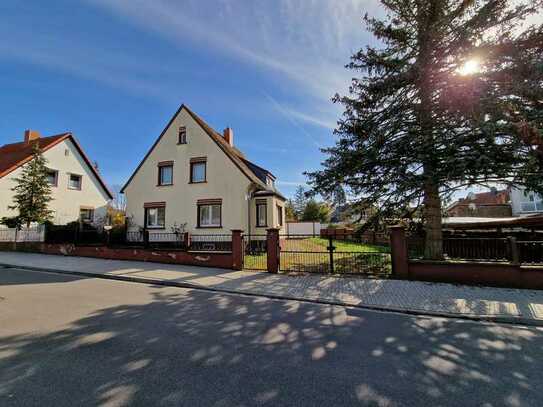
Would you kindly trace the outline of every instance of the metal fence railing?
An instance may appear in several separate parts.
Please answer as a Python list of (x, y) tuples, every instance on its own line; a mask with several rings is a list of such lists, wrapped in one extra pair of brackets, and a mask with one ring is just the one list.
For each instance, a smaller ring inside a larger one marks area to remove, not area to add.
[(232, 251), (232, 234), (194, 234), (190, 236), (190, 251), (228, 252)]
[(521, 264), (534, 265), (543, 265), (543, 241), (517, 241), (517, 243), (519, 254), (519, 259)]
[(245, 235), (243, 240), (244, 256), (244, 268), (250, 270), (267, 270), (267, 237), (264, 233), (259, 235)]
[(507, 261), (511, 259), (511, 251), (509, 246), (509, 242), (507, 238), (447, 238), (443, 240), (443, 253), (446, 258), (468, 260), (491, 261)]
[(377, 277), (388, 277), (391, 273), (391, 260), (390, 247), (386, 245), (374, 245), (351, 239), (335, 239), (331, 236), (325, 237), (314, 237), (310, 235), (280, 236), (280, 270), (285, 271), (331, 273), (341, 274), (345, 273), (362, 274)]

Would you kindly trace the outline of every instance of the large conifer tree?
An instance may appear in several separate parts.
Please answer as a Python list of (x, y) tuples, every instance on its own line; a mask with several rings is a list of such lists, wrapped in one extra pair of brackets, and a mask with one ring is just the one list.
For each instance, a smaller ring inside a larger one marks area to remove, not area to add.
[(16, 184), (12, 189), (15, 193), (13, 197), (13, 205), (8, 209), (17, 210), (20, 223), (29, 227), (32, 222), (42, 223), (51, 219), (51, 211), (47, 206), (52, 199), (51, 194), (51, 189), (47, 175), (47, 161), (43, 156), (37, 142), (33, 145), (33, 157), (23, 168), (20, 177), (15, 178)]
[(542, 124), (543, 112), (543, 31), (541, 27), (528, 27), (523, 23), (526, 17), (542, 11), (542, 2), (538, 0), (511, 1), (505, 0), (380, 0), (387, 12), (387, 18), (381, 20), (365, 16), (365, 23), (381, 45), (364, 48), (353, 55), (347, 67), (361, 73), (361, 77), (353, 79), (348, 96), (336, 95), (334, 100), (344, 105), (345, 111), (336, 131), (339, 138), (335, 146), (324, 150), (327, 155), (323, 170), (308, 174), (313, 190), (325, 196), (332, 194), (338, 185), (343, 185), (362, 202), (381, 208), (381, 216), (411, 206), (422, 206), (426, 236), (425, 257), (433, 259), (442, 257), (441, 202), (459, 189), (474, 185), (487, 185), (498, 181), (527, 186), (534, 190), (543, 190), (542, 172), (543, 160)]

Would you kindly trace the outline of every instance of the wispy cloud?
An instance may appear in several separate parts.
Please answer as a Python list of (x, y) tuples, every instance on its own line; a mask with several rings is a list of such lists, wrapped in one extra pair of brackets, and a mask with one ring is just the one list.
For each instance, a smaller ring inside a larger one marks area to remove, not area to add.
[(276, 182), (276, 183), (281, 186), (295, 187), (299, 186), (303, 186), (303, 187), (307, 185), (306, 182), (307, 181), (282, 181), (280, 180)]
[(278, 101), (268, 94), (263, 92), (264, 97), (272, 104), (273, 108), (283, 115), (287, 121), (293, 125), (297, 129), (313, 144), (317, 147), (320, 148), (324, 147), (322, 143), (321, 143), (302, 126), (298, 122), (294, 115), (287, 109), (282, 106)]
[(317, 2), (303, 2), (291, 0), (263, 1), (209, 1), (203, 6), (201, 1), (176, 2), (161, 0), (87, 0), (92, 4), (103, 8), (148, 30), (159, 33), (177, 44), (182, 45), (188, 40), (231, 57), (276, 72), (301, 85), (301, 90), (308, 92), (327, 102), (335, 92), (346, 90), (350, 74), (343, 68), (352, 50), (363, 45), (365, 33), (360, 26), (362, 13), (375, 7), (375, 0), (325, 0)]

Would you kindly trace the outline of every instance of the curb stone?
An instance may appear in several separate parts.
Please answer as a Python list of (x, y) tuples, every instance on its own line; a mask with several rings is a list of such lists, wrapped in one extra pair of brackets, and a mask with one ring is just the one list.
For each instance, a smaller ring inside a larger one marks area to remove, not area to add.
[(0, 263), (0, 268), (5, 269), (15, 269), (80, 276), (91, 278), (96, 278), (119, 281), (192, 289), (229, 294), (268, 298), (275, 300), (292, 300), (309, 303), (337, 306), (341, 306), (365, 310), (397, 313), (418, 316), (441, 317), (463, 320), (505, 324), (530, 326), (539, 327), (543, 327), (543, 320), (538, 320), (520, 317), (464, 314), (430, 311), (422, 309), (407, 309), (396, 307), (355, 304), (339, 301), (320, 299), (315, 299), (291, 296), (287, 296), (244, 290), (236, 290), (217, 288), (196, 284), (184, 282), (179, 282), (148, 278), (118, 275), (99, 274), (77, 271), (28, 266), (21, 266), (4, 263)]

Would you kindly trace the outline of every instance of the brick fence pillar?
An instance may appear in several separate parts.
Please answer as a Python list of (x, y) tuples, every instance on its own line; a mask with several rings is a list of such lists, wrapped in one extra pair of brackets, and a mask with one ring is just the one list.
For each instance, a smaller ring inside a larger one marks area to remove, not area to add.
[(391, 254), (392, 266), (392, 273), (394, 277), (407, 279), (409, 276), (409, 262), (406, 236), (405, 231), (405, 227), (401, 225), (397, 225), (389, 227), (390, 233)]
[(280, 256), (279, 247), (279, 228), (271, 228), (267, 230), (267, 271), (271, 273), (279, 273), (279, 254)]
[(232, 269), (237, 270), (243, 270), (243, 257), (244, 253), (243, 242), (243, 235), (242, 237), (243, 230), (236, 229), (231, 231), (232, 233)]

